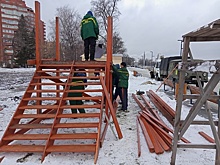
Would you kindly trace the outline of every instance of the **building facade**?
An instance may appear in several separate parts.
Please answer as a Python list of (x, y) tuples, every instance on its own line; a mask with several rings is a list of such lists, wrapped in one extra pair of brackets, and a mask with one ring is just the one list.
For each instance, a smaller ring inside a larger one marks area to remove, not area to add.
[[(27, 22), (28, 26), (30, 30), (34, 28), (35, 26), (35, 15), (34, 11), (30, 8), (26, 6), (25, 2), (22, 0), (1, 0), (0, 3), (0, 66), (6, 66), (10, 65), (12, 61), (11, 60), (13, 57), (13, 39), (17, 29), (18, 29), (18, 22), (22, 14), (24, 16)], [(41, 40), (45, 41), (45, 25), (43, 21), (41, 21), (40, 24), (42, 30), (41, 35)]]

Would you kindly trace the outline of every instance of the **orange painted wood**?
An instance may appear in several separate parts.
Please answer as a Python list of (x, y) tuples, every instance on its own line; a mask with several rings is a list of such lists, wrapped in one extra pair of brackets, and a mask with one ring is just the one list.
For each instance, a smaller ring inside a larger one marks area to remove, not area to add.
[(39, 119), (43, 119), (54, 118), (57, 116), (54, 114), (20, 114), (22, 115), (17, 115), (13, 118), (15, 119), (30, 118)]
[(97, 128), (99, 123), (58, 123), (56, 124), (55, 124), (54, 128)]
[(105, 85), (104, 86), (104, 82), (103, 77), (100, 77), (100, 82), (101, 80), (102, 87), (104, 91), (105, 96), (107, 104), (108, 104), (110, 111), (110, 113), (112, 117), (116, 130), (118, 134), (118, 138), (120, 139), (124, 137), (123, 136), (120, 128), (119, 125), (118, 121), (116, 117), (116, 114), (113, 107), (112, 102), (110, 99), (109, 94)]
[(211, 143), (215, 143), (215, 140), (204, 132), (202, 131), (201, 131), (198, 133), (208, 141)]
[(35, 1), (35, 35), (36, 51), (36, 67), (37, 69), (39, 65), (41, 60), (40, 45), (40, 3), (37, 1)]
[(163, 106), (161, 107), (164, 107), (169, 114), (173, 117), (175, 117), (175, 111), (167, 104), (155, 93), (151, 90), (149, 90), (150, 93), (157, 101), (158, 102)]
[(0, 149), (1, 152), (42, 152), (44, 151), (44, 147), (46, 146), (43, 145), (35, 145), (33, 148), (33, 145), (22, 145), (22, 148), (21, 145), (3, 145), (5, 146), (1, 146)]
[(140, 117), (140, 121), (141, 119), (146, 129), (151, 140), (155, 150), (156, 155), (157, 154), (162, 154), (164, 151), (162, 147), (157, 140), (155, 135), (153, 131), (152, 132), (152, 128), (151, 126), (145, 119), (145, 117), (144, 119), (141, 115)]
[(138, 119), (139, 121), (138, 117), (138, 115), (136, 121), (137, 132), (137, 136), (138, 150), (138, 157), (142, 156), (141, 155), (141, 150), (140, 137), (139, 124), (139, 123)]
[(164, 117), (166, 117), (167, 120), (173, 125), (174, 125), (174, 118), (171, 114), (170, 116), (170, 113), (167, 112), (165, 108), (161, 106), (162, 105), (158, 103), (158, 102), (153, 96), (149, 95), (150, 100), (154, 103), (155, 107), (162, 113)]
[(164, 141), (164, 139), (159, 135), (161, 134), (157, 134), (159, 133), (153, 128), (155, 127), (152, 127), (151, 130), (153, 133), (155, 137), (165, 151), (170, 151), (171, 149), (171, 145), (166, 143), (166, 141)]
[(148, 148), (151, 153), (155, 152), (155, 149), (151, 139), (145, 126), (143, 122), (140, 118), (140, 116), (138, 116), (138, 120), (140, 125), (142, 129), (143, 134), (145, 138), (146, 142), (148, 146)]
[(10, 126), (9, 129), (47, 129), (52, 127), (52, 124), (17, 124)]
[(95, 144), (89, 144), (85, 145), (81, 144), (82, 145), (57, 145), (49, 146), (46, 151), (47, 152), (95, 152)]
[(12, 135), (9, 135), (3, 138), (3, 140), (47, 140), (47, 139), (49, 136), (49, 134), (16, 134)]
[(172, 136), (169, 134), (163, 129), (151, 120), (148, 116), (143, 113), (139, 112), (140, 115), (146, 119), (148, 123), (149, 123), (153, 126), (157, 128), (157, 130), (159, 130), (161, 132), (167, 137), (171, 139), (172, 139)]
[(60, 45), (59, 30), (59, 17), (56, 17), (56, 61), (60, 61)]
[(65, 105), (60, 107), (60, 109), (64, 109), (77, 108), (95, 108), (100, 109), (101, 108), (101, 104), (85, 104), (81, 105)]
[(56, 140), (60, 140), (75, 139), (97, 139), (97, 133), (75, 133), (73, 134), (55, 134), (50, 137), (52, 139)]

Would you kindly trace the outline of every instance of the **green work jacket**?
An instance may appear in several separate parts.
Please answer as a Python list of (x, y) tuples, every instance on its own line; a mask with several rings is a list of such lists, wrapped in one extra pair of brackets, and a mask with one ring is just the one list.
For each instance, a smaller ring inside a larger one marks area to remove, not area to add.
[(99, 32), (99, 28), (96, 18), (90, 15), (91, 14), (86, 14), (83, 18), (81, 22), (81, 36), (83, 40), (84, 40), (90, 37), (96, 37), (94, 38), (98, 39)]
[(114, 65), (113, 67), (113, 71), (116, 71), (117, 75), (118, 73), (119, 81), (118, 86), (124, 88), (128, 88), (129, 73), (126, 67), (121, 68), (117, 69)]

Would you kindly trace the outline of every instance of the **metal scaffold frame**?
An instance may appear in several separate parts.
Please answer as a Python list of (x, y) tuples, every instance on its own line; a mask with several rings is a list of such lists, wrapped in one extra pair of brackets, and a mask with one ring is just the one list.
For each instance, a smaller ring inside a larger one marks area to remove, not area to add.
[[(187, 62), (188, 55), (190, 55), (192, 60), (192, 54), (190, 50), (190, 42), (201, 42), (206, 41), (204, 42), (215, 41), (220, 41), (220, 19), (212, 22), (207, 25), (200, 28), (196, 31), (191, 32), (183, 36), (183, 43), (182, 64), (182, 68), (179, 68), (179, 92), (177, 98), (176, 111), (175, 115), (174, 130), (174, 137), (173, 141), (171, 161), (171, 165), (175, 165), (176, 156), (177, 154), (177, 148), (192, 148), (197, 149), (195, 148), (215, 149), (216, 151), (215, 165), (220, 165), (220, 124), (219, 119), (220, 117), (218, 108), (218, 120), (214, 122), (210, 110), (207, 103), (208, 98), (213, 97), (218, 100), (220, 99), (220, 95), (216, 96), (211, 95), (214, 89), (220, 80), (220, 61), (216, 60), (215, 66), (217, 71), (214, 73), (203, 90), (201, 83), (197, 75), (197, 80), (199, 85), (200, 95), (184, 95), (183, 90), (184, 92), (185, 73), (191, 63)], [(210, 125), (213, 135), (215, 143), (211, 144), (179, 144), (178, 142), (190, 126), (191, 124), (198, 125)], [(186, 118), (182, 122), (181, 119), (182, 104), (184, 99), (191, 98), (196, 99), (196, 101), (189, 112)], [(203, 105), (205, 105), (206, 110), (208, 117), (208, 121), (194, 121), (195, 118)]]

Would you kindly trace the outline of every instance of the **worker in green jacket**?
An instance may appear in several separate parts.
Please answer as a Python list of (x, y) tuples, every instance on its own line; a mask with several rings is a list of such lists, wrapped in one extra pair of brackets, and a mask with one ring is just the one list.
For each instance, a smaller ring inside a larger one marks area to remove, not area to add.
[(113, 66), (113, 71), (117, 71), (116, 72), (118, 75), (119, 80), (118, 83), (119, 91), (119, 95), (121, 99), (122, 103), (122, 107), (121, 110), (125, 111), (123, 112), (128, 112), (127, 107), (128, 109), (128, 87), (129, 73), (126, 67), (126, 63), (124, 62), (122, 62), (119, 69), (115, 69), (117, 68)]
[(89, 53), (90, 55), (90, 61), (94, 61), (95, 50), (96, 44), (96, 40), (98, 39), (99, 31), (99, 27), (96, 19), (91, 11), (88, 11), (86, 15), (83, 18), (81, 22), (81, 35), (82, 39), (84, 42), (84, 50), (85, 60), (88, 61), (89, 57)]
[[(74, 79), (74, 78), (72, 80), (72, 84), (74, 85), (70, 86), (70, 90), (83, 90), (85, 89), (85, 85), (84, 85), (80, 83), (85, 83), (88, 81), (85, 79)], [(68, 97), (82, 97), (83, 95), (83, 93), (81, 92), (76, 92), (72, 91), (74, 92), (69, 92), (68, 95)], [(83, 104), (82, 100), (69, 100), (70, 105), (83, 105)], [(82, 77), (86, 77), (86, 73), (74, 73), (74, 77)], [(78, 108), (78, 111), (81, 113), (85, 113), (85, 112), (84, 108)], [(77, 109), (73, 109), (73, 108), (71, 109), (72, 113), (77, 113)]]

